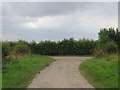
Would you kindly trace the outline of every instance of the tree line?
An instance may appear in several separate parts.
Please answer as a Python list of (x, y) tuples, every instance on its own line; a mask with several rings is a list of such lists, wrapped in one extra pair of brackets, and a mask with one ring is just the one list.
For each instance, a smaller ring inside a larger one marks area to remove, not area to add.
[(5, 41), (1, 42), (2, 44), (2, 54), (3, 62), (6, 66), (6, 63), (11, 63), (12, 60), (15, 59), (26, 56), (27, 55), (31, 54), (46, 55), (89, 55), (100, 56), (102, 55), (116, 53), (120, 51), (119, 49), (120, 45), (120, 31), (118, 29), (110, 28), (105, 28), (101, 29), (99, 33), (98, 32), (99, 38), (98, 40), (91, 40), (83, 38), (83, 39), (78, 40), (74, 40), (74, 38), (65, 39), (61, 41), (42, 41), (38, 43), (34, 42), (36, 41), (29, 42), (21, 40), (13, 42), (14, 41)]
[(97, 43), (93, 40), (83, 39), (77, 40), (79, 41), (75, 40), (73, 39), (75, 38), (71, 38), (69, 39), (63, 39), (65, 40), (54, 42), (56, 41), (42, 41), (38, 43), (37, 43), (34, 41), (33, 41), (29, 43), (26, 41), (20, 40), (16, 42), (9, 42), (11, 41), (2, 42), (3, 46), (2, 44), (2, 49), (3, 55), (2, 53), (3, 58), (11, 54), (12, 55), (16, 56), (18, 54), (19, 56), (24, 55), (28, 53), (36, 54), (41, 55), (90, 55), (92, 54), (92, 50), (95, 48), (96, 44)]

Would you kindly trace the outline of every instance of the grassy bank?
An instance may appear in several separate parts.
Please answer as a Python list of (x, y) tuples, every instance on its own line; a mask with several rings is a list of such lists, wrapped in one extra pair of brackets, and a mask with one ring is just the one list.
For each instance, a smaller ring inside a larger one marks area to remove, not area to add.
[(30, 55), (32, 56), (28, 56), (14, 61), (13, 64), (12, 64), (3, 71), (3, 88), (24, 88), (28, 86), (28, 85), (33, 79), (37, 73), (40, 73), (38, 72), (44, 68), (44, 67), (49, 65), (53, 60), (54, 59), (52, 59), (47, 56), (42, 56), (34, 55)]
[(0, 90), (2, 89), (2, 74), (0, 72)]
[(90, 83), (95, 87), (98, 88), (118, 88), (118, 60), (117, 55), (107, 55), (102, 57), (96, 58), (95, 58), (88, 60), (84, 62), (80, 65), (80, 69), (81, 73), (88, 81)]

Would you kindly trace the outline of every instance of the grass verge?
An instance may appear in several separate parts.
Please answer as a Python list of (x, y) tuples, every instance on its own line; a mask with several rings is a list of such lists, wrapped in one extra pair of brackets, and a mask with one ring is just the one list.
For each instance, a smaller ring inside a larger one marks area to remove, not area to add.
[(96, 58), (95, 58), (88, 60), (84, 62), (80, 65), (80, 69), (81, 73), (88, 81), (90, 83), (96, 88), (118, 88), (118, 59), (117, 57), (119, 56), (115, 55), (107, 55), (102, 57)]
[(1, 87), (6, 88), (26, 88), (30, 83), (33, 79), (37, 73), (40, 73), (38, 72), (44, 68), (44, 67), (49, 65), (53, 60), (54, 59), (52, 59), (47, 56), (31, 55), (32, 56), (28, 56), (14, 61), (13, 64), (12, 64), (3, 71), (2, 84), (3, 86)]
[(0, 90), (2, 89), (2, 73), (0, 71)]

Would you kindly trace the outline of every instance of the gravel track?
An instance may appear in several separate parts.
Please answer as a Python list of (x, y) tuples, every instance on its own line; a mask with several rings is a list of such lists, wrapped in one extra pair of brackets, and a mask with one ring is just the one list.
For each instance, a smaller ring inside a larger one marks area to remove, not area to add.
[(93, 58), (91, 57), (80, 57), (72, 56), (74, 57), (70, 56), (53, 56), (55, 57), (50, 57), (52, 58), (56, 60), (57, 61), (54, 61), (51, 65), (47, 67), (43, 70), (34, 78), (32, 82), (28, 87), (29, 88), (93, 88), (93, 86), (88, 83), (83, 77), (80, 73), (79, 68), (80, 63), (88, 59)]

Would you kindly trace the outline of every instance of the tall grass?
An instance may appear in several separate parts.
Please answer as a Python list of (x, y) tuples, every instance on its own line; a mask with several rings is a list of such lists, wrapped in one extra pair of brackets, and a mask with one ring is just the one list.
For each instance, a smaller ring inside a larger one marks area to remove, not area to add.
[(82, 75), (83, 73), (83, 75), (88, 81), (89, 82), (95, 87), (98, 88), (118, 88), (118, 60), (117, 55), (107, 55), (102, 57), (96, 58), (94, 58), (90, 60), (88, 60), (84, 62), (80, 65), (80, 69)]
[(2, 73), (0, 71), (0, 89), (2, 89)]
[(2, 79), (3, 83), (2, 81), (3, 85), (3, 88), (24, 88), (28, 86), (28, 85), (39, 71), (43, 69), (44, 67), (49, 65), (53, 60), (54, 59), (52, 59), (47, 56), (31, 55), (32, 56), (27, 56), (25, 57), (14, 61), (14, 63), (8, 66), (3, 72), (3, 81)]

